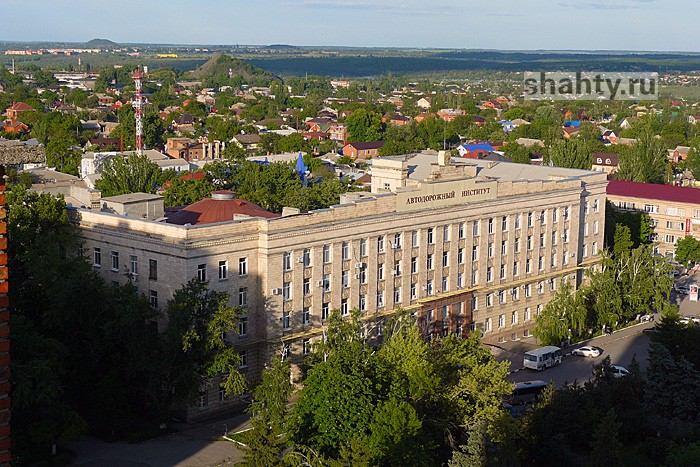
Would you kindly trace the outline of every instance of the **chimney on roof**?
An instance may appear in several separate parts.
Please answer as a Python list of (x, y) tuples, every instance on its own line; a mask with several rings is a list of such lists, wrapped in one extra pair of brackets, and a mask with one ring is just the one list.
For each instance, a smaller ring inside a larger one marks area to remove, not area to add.
[(450, 155), (447, 151), (443, 150), (442, 150), (438, 152), (438, 166), (445, 166), (450, 164)]

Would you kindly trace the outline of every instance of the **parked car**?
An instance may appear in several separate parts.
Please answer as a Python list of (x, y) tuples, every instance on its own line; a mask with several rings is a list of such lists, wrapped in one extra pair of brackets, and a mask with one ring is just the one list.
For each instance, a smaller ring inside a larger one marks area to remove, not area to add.
[(598, 348), (591, 346), (585, 346), (576, 349), (572, 351), (572, 354), (575, 355), (594, 358), (600, 356), (601, 350)]
[(680, 323), (686, 325), (691, 323), (696, 324), (700, 324), (700, 318), (699, 318), (695, 316), (684, 316), (680, 318)]
[(612, 375), (616, 378), (617, 378), (629, 375), (629, 371), (625, 368), (621, 366), (617, 365), (611, 365), (611, 367)]

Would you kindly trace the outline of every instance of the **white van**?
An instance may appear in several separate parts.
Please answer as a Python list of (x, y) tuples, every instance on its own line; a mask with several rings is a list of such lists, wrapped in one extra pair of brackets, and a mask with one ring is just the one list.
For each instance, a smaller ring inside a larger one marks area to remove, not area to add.
[(524, 359), (523, 363), (524, 367), (536, 370), (542, 370), (560, 364), (562, 359), (561, 348), (554, 346), (548, 346), (540, 348), (524, 353)]

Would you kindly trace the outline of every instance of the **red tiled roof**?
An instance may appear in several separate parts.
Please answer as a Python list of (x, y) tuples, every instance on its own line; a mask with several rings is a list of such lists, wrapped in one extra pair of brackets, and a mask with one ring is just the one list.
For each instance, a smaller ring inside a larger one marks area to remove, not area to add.
[(347, 144), (346, 147), (350, 146), (353, 147), (357, 150), (379, 149), (384, 145), (384, 141), (376, 141), (372, 142), (352, 142)]
[(668, 185), (652, 184), (643, 183), (620, 180), (610, 180), (607, 186), (607, 195), (623, 196), (646, 199), (653, 199), (676, 202), (689, 203), (696, 203), (700, 204), (700, 189), (688, 187), (684, 187)]
[(274, 218), (279, 217), (279, 215), (265, 210), (261, 207), (251, 202), (236, 198), (234, 192), (226, 190), (214, 191), (211, 198), (206, 198), (183, 208), (177, 212), (168, 217), (167, 222), (173, 224), (183, 225), (187, 224), (198, 225), (229, 221), (233, 220), (235, 215), (245, 215), (253, 217)]
[(13, 110), (21, 112), (22, 111), (31, 111), (35, 110), (34, 108), (23, 102), (14, 102), (10, 108), (10, 110)]

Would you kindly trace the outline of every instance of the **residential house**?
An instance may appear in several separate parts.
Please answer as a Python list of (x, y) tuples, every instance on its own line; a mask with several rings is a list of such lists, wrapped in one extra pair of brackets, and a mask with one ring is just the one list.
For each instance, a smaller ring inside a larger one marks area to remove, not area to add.
[(342, 143), (344, 144), (347, 140), (348, 135), (346, 125), (343, 123), (334, 122), (329, 124), (328, 131), (328, 135), (331, 140)]
[(517, 118), (512, 120), (513, 125), (517, 127), (518, 126), (525, 125), (529, 125), (530, 123), (530, 122), (521, 118)]
[(618, 154), (614, 153), (595, 152), (592, 157), (592, 170), (594, 171), (605, 172), (609, 175), (617, 171), (618, 169)]
[(459, 109), (441, 109), (437, 111), (437, 116), (446, 122), (451, 122), (458, 116), (462, 115), (466, 115), (466, 111)]
[(515, 140), (515, 143), (522, 145), (526, 147), (537, 146), (544, 147), (544, 141), (540, 140), (541, 139), (527, 138), (519, 138)]
[(10, 119), (3, 122), (0, 128), (6, 133), (10, 133), (14, 134), (25, 133), (29, 131), (28, 126), (20, 121), (15, 119)]
[(384, 145), (384, 141), (376, 141), (372, 142), (353, 142), (346, 144), (343, 148), (343, 155), (347, 156), (354, 160), (358, 159), (360, 160), (369, 159), (378, 155), (379, 149)]
[(184, 113), (172, 121), (172, 126), (175, 131), (181, 133), (193, 133), (195, 129), (194, 128), (194, 119), (192, 115), (188, 113)]
[(461, 145), (456, 149), (461, 157), (476, 159), (483, 159), (487, 155), (495, 150), (491, 144), (485, 143), (471, 143)]
[(37, 110), (23, 102), (14, 102), (10, 107), (6, 109), (6, 119), (11, 120), (18, 119), (22, 112), (32, 111)]
[(436, 117), (435, 113), (427, 113), (423, 112), (415, 117), (414, 120), (417, 123), (419, 123), (424, 120), (428, 118), (434, 118)]
[(431, 107), (432, 103), (432, 99), (429, 97), (423, 97), (417, 101), (416, 104), (417, 107), (427, 110)]
[(516, 128), (514, 127), (516, 127), (512, 121), (504, 120), (500, 120), (498, 123), (502, 125), (503, 130), (507, 133), (508, 133)]
[(247, 152), (251, 152), (257, 150), (260, 146), (261, 140), (260, 135), (256, 134), (242, 134), (236, 135), (233, 139), (233, 143), (242, 148)]
[(562, 127), (563, 132), (563, 136), (568, 139), (577, 134), (578, 134), (578, 129), (572, 126)]
[(405, 116), (401, 115), (397, 113), (387, 113), (382, 117), (382, 122), (394, 125), (406, 125), (411, 123), (411, 119)]
[(692, 115), (688, 116), (688, 122), (691, 124), (698, 124), (696, 123), (700, 122), (700, 115)]
[(619, 140), (619, 136), (618, 135), (615, 131), (611, 130), (607, 130), (603, 131), (602, 136), (604, 144), (618, 144)]
[(682, 160), (686, 160), (690, 150), (690, 147), (686, 146), (678, 146), (674, 149), (668, 149), (668, 160), (677, 163)]
[(486, 120), (484, 117), (476, 115), (471, 115), (473, 116), (470, 116), (472, 122), (478, 126), (479, 127), (483, 126), (486, 122)]

